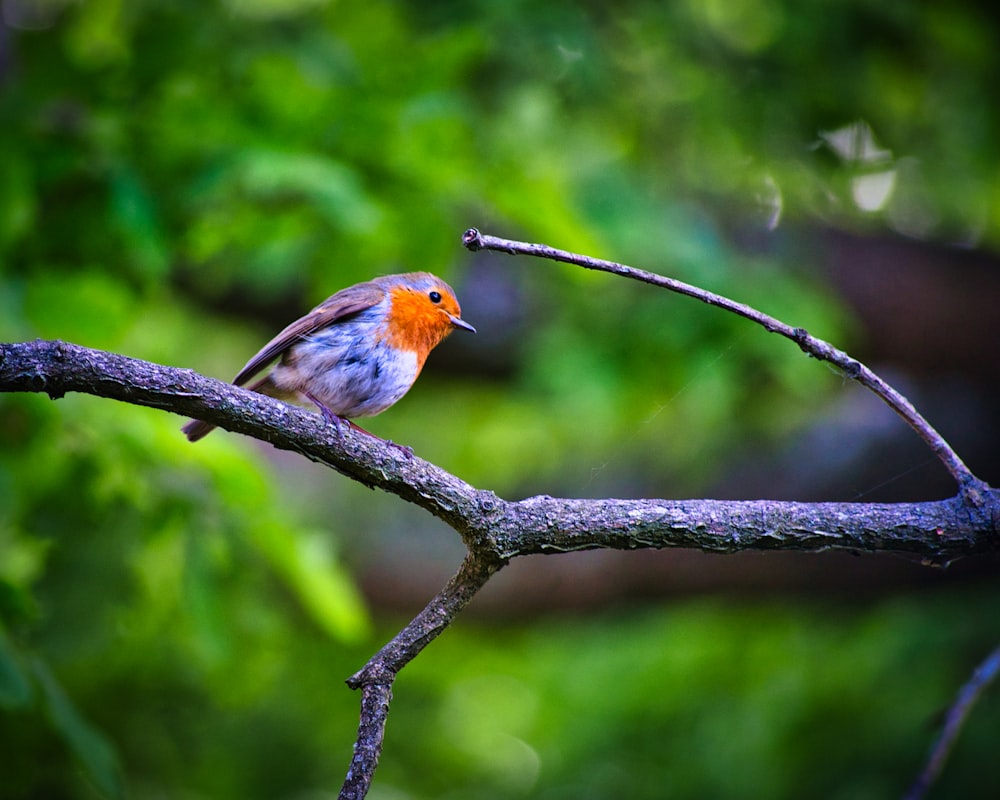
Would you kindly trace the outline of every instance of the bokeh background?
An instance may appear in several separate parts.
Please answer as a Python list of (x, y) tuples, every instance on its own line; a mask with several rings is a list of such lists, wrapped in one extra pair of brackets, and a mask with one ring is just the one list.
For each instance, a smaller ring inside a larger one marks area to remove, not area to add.
[[(629, 263), (719, 291), (828, 339), (871, 364), (908, 395), (984, 479), (999, 484), (1000, 274), (1000, 36), (991, 3), (734, 0), (614, 3), (343, 0), (0, 0), (0, 339), (60, 338), (229, 379), (264, 340), (334, 290), (380, 273), (428, 268), (453, 283), (478, 336), (455, 335), (435, 352), (413, 392), (367, 426), (477, 485), (512, 499), (533, 495), (890, 501), (947, 498), (955, 487), (917, 437), (875, 400), (789, 343), (695, 301), (562, 265), (461, 249), (467, 226)], [(320, 798), (334, 796), (348, 763), (359, 708), (342, 681), (428, 600), (462, 558), (456, 535), (423, 512), (293, 456), (226, 432), (190, 446), (176, 416), (90, 397), (0, 396), (0, 798)], [(998, 562), (984, 559), (931, 568), (902, 557), (770, 554), (723, 557), (681, 551), (577, 554), (515, 561), (399, 679), (373, 798), (879, 798), (900, 796), (915, 777), (953, 694), (1000, 637)], [(977, 705), (933, 796), (996, 797), (1000, 693), (993, 689)]]

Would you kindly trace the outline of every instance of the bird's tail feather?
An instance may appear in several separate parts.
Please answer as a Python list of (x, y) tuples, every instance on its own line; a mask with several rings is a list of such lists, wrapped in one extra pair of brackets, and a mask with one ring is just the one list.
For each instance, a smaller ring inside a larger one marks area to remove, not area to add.
[[(192, 419), (181, 428), (182, 431), (190, 442), (195, 442), (203, 438), (215, 429), (216, 425), (195, 419)], [(250, 390), (271, 396), (277, 396), (275, 388), (271, 382), (269, 375), (265, 377), (246, 388)]]

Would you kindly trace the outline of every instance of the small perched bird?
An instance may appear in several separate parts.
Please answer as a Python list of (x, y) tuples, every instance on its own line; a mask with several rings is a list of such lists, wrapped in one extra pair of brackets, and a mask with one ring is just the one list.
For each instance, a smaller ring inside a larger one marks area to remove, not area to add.
[[(241, 387), (279, 357), (271, 372), (247, 388), (265, 395), (298, 402), (312, 401), (331, 423), (379, 414), (400, 400), (415, 382), (431, 350), (455, 328), (475, 332), (473, 326), (461, 319), (460, 307), (451, 286), (428, 272), (415, 272), (381, 277), (342, 289), (279, 333), (249, 360), (232, 382)], [(197, 441), (213, 430), (215, 425), (193, 419), (181, 429), (190, 441)]]

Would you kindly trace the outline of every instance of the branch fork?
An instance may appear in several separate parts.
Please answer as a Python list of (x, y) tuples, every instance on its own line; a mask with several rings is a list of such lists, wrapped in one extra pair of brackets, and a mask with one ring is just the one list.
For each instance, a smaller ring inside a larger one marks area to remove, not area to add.
[(547, 247), (493, 237), (470, 228), (462, 238), (466, 248), (537, 256), (624, 276), (674, 291), (735, 313), (795, 342), (808, 355), (829, 362), (879, 396), (916, 431), (945, 466), (958, 484), (958, 495), (948, 500), (912, 504), (802, 503), (763, 501), (564, 499), (540, 496), (513, 502), (474, 487), (417, 456), (405, 457), (395, 446), (344, 426), (328, 426), (320, 417), (271, 398), (182, 369), (172, 368), (58, 341), (0, 344), (0, 391), (44, 392), (54, 400), (74, 391), (167, 410), (259, 438), (323, 464), (367, 486), (389, 492), (422, 507), (457, 530), (468, 551), (458, 571), (427, 606), (346, 683), (361, 692), (361, 713), (357, 739), (340, 798), (362, 799), (368, 791), (380, 756), (395, 676), (452, 622), (488, 580), (514, 557), (595, 548), (626, 549), (682, 547), (725, 553), (747, 550), (805, 550), (894, 551), (914, 554), (931, 563), (944, 563), (962, 556), (1000, 552), (1000, 492), (973, 475), (952, 448), (906, 399), (863, 364), (799, 327), (792, 327), (743, 304), (663, 276)]

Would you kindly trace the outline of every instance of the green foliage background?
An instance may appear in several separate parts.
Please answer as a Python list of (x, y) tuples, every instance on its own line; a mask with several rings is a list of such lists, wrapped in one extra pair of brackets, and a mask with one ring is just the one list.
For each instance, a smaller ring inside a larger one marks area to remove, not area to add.
[[(953, 4), (688, 0), (680, 3), (326, 2), (322, 0), (3, 0), (0, 48), (0, 339), (57, 337), (228, 378), (275, 329), (338, 288), (381, 272), (426, 267), (454, 282), (480, 337), (444, 344), (411, 396), (369, 426), (478, 485), (504, 494), (687, 495), (698, 492), (735, 449), (791, 439), (844, 390), (841, 379), (737, 320), (646, 288), (557, 266), (467, 255), (457, 242), (468, 225), (642, 266), (721, 291), (849, 347), (856, 327), (812, 269), (811, 225), (899, 233), (996, 249), (1000, 235), (998, 35), (987, 10), (969, 1)], [(453, 537), (402, 504), (228, 434), (190, 447), (173, 416), (87, 397), (0, 396), (0, 797), (324, 797), (342, 781), (356, 724), (357, 699), (341, 684), (403, 620), (371, 611), (354, 578), (381, 532), (412, 551), (455, 555)], [(465, 618), (402, 674), (374, 798), (879, 797), (899, 795), (918, 770), (941, 709), (997, 637), (997, 590), (975, 586), (854, 603), (709, 600), (615, 607), (595, 617)], [(941, 784), (941, 796), (996, 796), (989, 774), (1000, 709), (989, 694), (977, 709)], [(875, 209), (859, 208), (858, 189), (891, 171), (896, 190)], [(771, 247), (741, 248), (739, 232), (765, 230), (781, 210)]]

